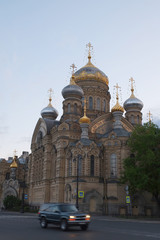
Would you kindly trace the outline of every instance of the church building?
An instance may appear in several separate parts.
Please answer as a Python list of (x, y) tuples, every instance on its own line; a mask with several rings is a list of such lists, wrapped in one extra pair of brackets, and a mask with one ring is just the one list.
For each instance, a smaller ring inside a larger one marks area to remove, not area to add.
[[(63, 101), (63, 113), (57, 121), (58, 112), (52, 105), (52, 99), (50, 94), (49, 105), (41, 111), (41, 115), (35, 127), (32, 138), (31, 147), (31, 153), (29, 157), (28, 170), (28, 193), (29, 205), (34, 206), (39, 206), (45, 202), (61, 202), (78, 204), (79, 210), (95, 213), (113, 215), (126, 213), (126, 195), (125, 186), (120, 184), (119, 180), (123, 169), (123, 161), (130, 153), (127, 143), (128, 139), (136, 124), (142, 124), (142, 114), (143, 102), (134, 96), (133, 80), (131, 77), (131, 94), (122, 107), (119, 101), (118, 83), (116, 86), (116, 105), (111, 110), (110, 105), (111, 95), (109, 91), (109, 80), (106, 74), (92, 64), (91, 55), (91, 45), (88, 43), (88, 61), (86, 65), (75, 72), (73, 64), (73, 72), (68, 86), (64, 87), (62, 91)], [(147, 202), (142, 201), (141, 197), (137, 198), (138, 204), (135, 203), (133, 211), (139, 211), (138, 214), (143, 214), (145, 209), (150, 209), (151, 196)]]

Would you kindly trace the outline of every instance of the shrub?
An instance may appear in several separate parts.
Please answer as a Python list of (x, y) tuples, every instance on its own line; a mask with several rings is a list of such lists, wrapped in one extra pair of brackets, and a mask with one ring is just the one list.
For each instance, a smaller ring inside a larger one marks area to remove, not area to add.
[(3, 202), (5, 209), (12, 210), (13, 209), (17, 209), (21, 204), (21, 200), (16, 197), (12, 195), (9, 196), (9, 194), (3, 201)]

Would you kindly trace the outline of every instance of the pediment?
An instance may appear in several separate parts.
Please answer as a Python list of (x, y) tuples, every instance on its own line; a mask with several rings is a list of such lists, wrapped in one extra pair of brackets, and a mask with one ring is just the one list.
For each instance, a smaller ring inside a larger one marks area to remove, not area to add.
[[(94, 133), (103, 135), (107, 133), (112, 131), (113, 127), (114, 119), (112, 113), (108, 113), (106, 114), (101, 116), (96, 119), (91, 123), (89, 128), (90, 128), (91, 133)], [(122, 128), (128, 132), (132, 132), (134, 128), (133, 125), (124, 118), (122, 117), (121, 121), (122, 125)]]

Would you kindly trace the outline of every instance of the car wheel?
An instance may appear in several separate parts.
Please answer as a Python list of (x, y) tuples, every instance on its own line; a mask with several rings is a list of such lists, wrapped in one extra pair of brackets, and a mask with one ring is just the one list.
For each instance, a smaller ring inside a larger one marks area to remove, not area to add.
[(83, 230), (87, 230), (88, 229), (88, 225), (82, 225), (81, 228)]
[(66, 231), (68, 227), (67, 225), (67, 221), (64, 219), (62, 219), (61, 222), (60, 226), (61, 230)]
[(40, 224), (42, 228), (46, 228), (47, 226), (47, 222), (45, 218), (44, 217), (40, 220)]

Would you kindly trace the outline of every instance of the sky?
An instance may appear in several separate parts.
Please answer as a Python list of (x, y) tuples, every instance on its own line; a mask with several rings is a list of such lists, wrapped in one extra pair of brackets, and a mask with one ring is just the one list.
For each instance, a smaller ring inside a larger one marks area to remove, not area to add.
[(8, 159), (8, 157), (13, 156), (16, 149), (18, 157), (24, 151), (30, 152), (31, 139), (37, 122), (40, 117), (41, 110), (48, 105), (48, 89), (53, 88), (52, 105), (56, 108), (59, 113), (58, 119), (60, 119), (62, 112), (62, 105), (63, 99), (61, 92), (64, 87), (69, 84), (71, 73), (70, 66), (74, 63), (78, 69), (84, 66), (87, 62), (87, 53), (86, 44), (90, 41), (93, 47), (92, 58), (92, 63), (105, 73), (109, 79), (109, 90), (111, 94), (111, 108), (115, 103), (114, 87), (117, 83), (121, 87), (120, 98), (121, 104), (130, 97), (130, 85), (129, 80), (132, 76), (135, 81), (135, 96), (141, 100), (144, 104), (143, 111), (143, 123), (148, 122), (148, 113), (151, 112), (152, 121), (160, 127), (160, 108), (159, 104), (160, 78), (160, 0), (154, 0), (66, 0), (0, 0), (0, 158)]

